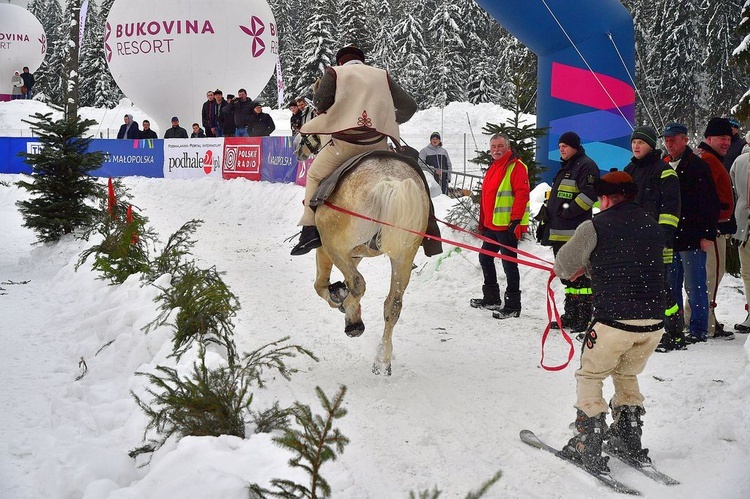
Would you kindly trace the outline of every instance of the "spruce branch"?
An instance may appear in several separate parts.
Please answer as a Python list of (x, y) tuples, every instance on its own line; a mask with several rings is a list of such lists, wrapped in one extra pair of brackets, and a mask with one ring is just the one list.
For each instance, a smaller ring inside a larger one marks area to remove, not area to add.
[(302, 429), (285, 429), (283, 435), (274, 438), (274, 443), (296, 454), (289, 462), (290, 467), (304, 469), (310, 480), (309, 487), (284, 479), (274, 479), (270, 482), (276, 490), (267, 490), (255, 485), (250, 486), (250, 492), (256, 497), (301, 498), (314, 499), (331, 497), (331, 487), (320, 473), (321, 467), (327, 462), (335, 460), (344, 450), (349, 441), (337, 428), (333, 428), (333, 421), (346, 416), (347, 410), (342, 406), (347, 387), (342, 385), (333, 399), (329, 399), (320, 387), (316, 387), (316, 393), (324, 411), (323, 415), (313, 415), (310, 407), (297, 402), (292, 409), (297, 423)]

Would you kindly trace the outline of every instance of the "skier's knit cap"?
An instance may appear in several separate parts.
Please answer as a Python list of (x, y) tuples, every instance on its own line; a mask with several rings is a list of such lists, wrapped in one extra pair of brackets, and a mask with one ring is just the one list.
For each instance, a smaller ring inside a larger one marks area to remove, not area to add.
[(740, 128), (740, 125), (739, 120), (733, 117), (729, 117), (728, 120), (732, 128)]
[(580, 149), (581, 145), (581, 141), (579, 135), (572, 131), (567, 131), (561, 135), (558, 144), (561, 143), (565, 144), (576, 150)]
[(656, 148), (657, 134), (654, 128), (646, 125), (638, 126), (633, 130), (631, 136), (631, 142), (636, 139), (642, 140), (648, 144), (652, 149)]
[(627, 173), (623, 171), (614, 171), (604, 175), (599, 179), (595, 181), (593, 187), (597, 196), (601, 196), (619, 194), (625, 195), (637, 193), (637, 187), (631, 176)]
[(732, 136), (731, 124), (727, 118), (713, 117), (708, 123), (703, 136), (707, 138), (713, 136)]
[(436, 131), (431, 134), (430, 139), (436, 138), (440, 140), (441, 140), (441, 138), (440, 134)]

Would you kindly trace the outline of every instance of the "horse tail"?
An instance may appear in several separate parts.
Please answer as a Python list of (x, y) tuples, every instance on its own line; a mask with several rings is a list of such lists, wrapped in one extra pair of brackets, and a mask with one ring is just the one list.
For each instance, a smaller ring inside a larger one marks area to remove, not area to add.
[(372, 204), (375, 217), (396, 227), (381, 226), (379, 245), (380, 249), (383, 253), (389, 254), (402, 252), (405, 247), (412, 244), (417, 240), (422, 240), (420, 236), (398, 228), (399, 227), (422, 233), (426, 227), (429, 214), (429, 201), (425, 199), (427, 195), (424, 186), (418, 184), (412, 177), (401, 180), (384, 180), (378, 183), (371, 193)]

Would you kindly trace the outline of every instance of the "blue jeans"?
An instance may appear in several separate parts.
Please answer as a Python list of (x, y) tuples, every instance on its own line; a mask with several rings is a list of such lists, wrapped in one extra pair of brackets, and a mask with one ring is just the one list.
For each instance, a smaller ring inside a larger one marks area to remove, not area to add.
[(708, 300), (706, 280), (706, 253), (700, 249), (687, 251), (675, 252), (674, 262), (667, 266), (669, 283), (674, 299), (681, 309), (683, 308), (683, 298), (682, 294), (683, 280), (691, 311), (689, 327), (690, 334), (697, 338), (706, 338), (708, 329)]
[(247, 127), (237, 127), (235, 133), (234, 137), (248, 137)]
[[(520, 291), (520, 275), (517, 263), (502, 259), (502, 265), (506, 278), (506, 292), (516, 292)], [(494, 285), (498, 284), (497, 274), (495, 264), (496, 258), (483, 254), (479, 254), (479, 260), (483, 273), (485, 285)], [(518, 242), (513, 232), (509, 231), (496, 231), (484, 228), (483, 235), (486, 237), (497, 241), (506, 246), (514, 248), (518, 248)], [(482, 245), (482, 249), (500, 253), (514, 258), (518, 255), (510, 250), (484, 241)]]

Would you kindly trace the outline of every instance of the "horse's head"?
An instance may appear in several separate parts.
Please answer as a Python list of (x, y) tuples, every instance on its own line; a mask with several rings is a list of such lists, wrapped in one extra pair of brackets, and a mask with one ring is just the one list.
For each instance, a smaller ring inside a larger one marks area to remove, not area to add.
[(321, 142), (318, 136), (314, 134), (305, 135), (307, 134), (298, 133), (294, 139), (294, 153), (298, 161), (304, 161), (309, 158), (309, 157), (318, 153), (321, 146)]

